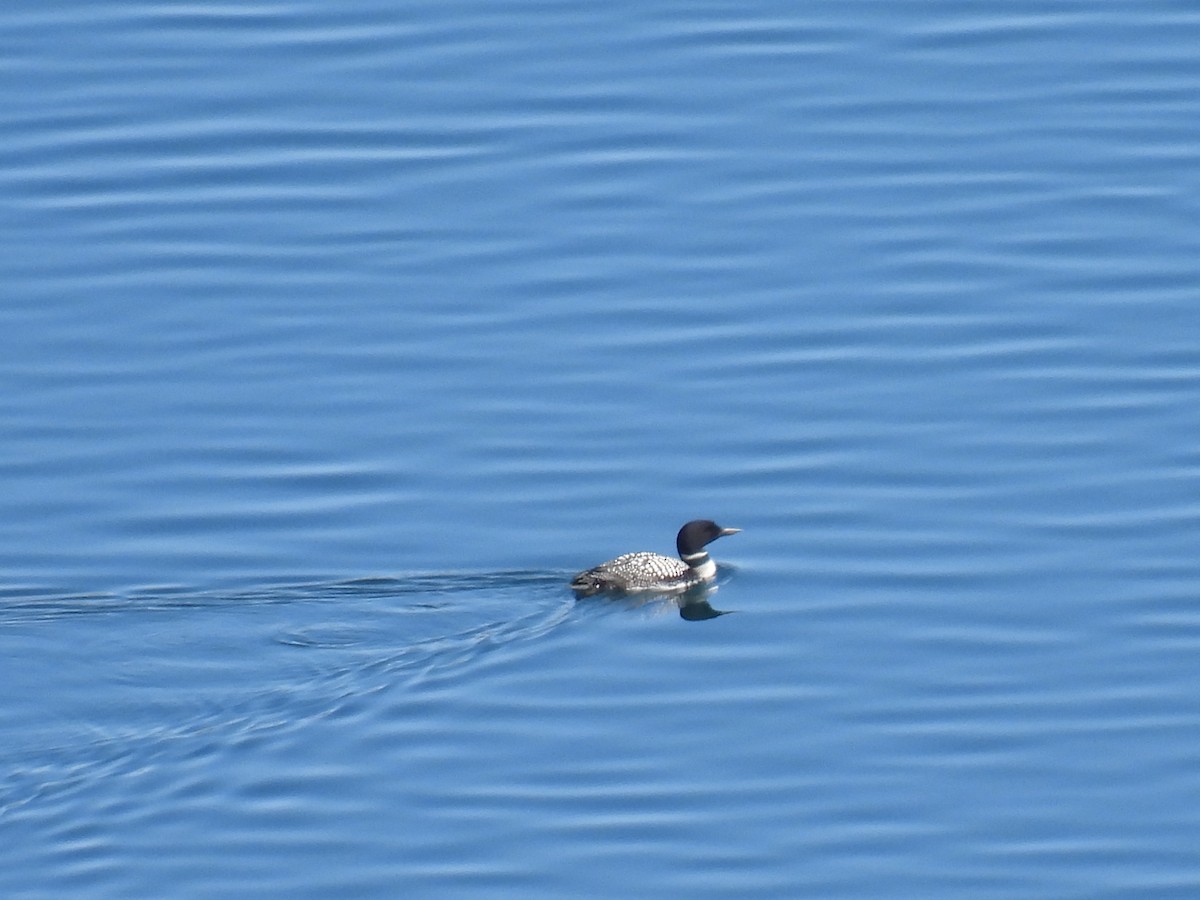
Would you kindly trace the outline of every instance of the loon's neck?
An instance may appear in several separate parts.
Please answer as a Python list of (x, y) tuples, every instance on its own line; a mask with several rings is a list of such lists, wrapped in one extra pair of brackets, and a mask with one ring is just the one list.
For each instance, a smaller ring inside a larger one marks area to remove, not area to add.
[(716, 576), (716, 565), (704, 549), (693, 553), (681, 554), (681, 558), (699, 579), (710, 580)]

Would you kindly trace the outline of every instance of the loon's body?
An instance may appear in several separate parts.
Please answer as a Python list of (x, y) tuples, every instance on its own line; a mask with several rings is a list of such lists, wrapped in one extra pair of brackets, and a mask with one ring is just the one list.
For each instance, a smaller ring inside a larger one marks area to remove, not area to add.
[(628, 553), (576, 575), (571, 583), (572, 589), (581, 597), (607, 592), (632, 592), (647, 591), (668, 592), (683, 591), (712, 580), (716, 574), (716, 565), (703, 547), (717, 538), (739, 532), (738, 528), (723, 528), (708, 520), (695, 520), (685, 524), (678, 533), (676, 543), (680, 558), (676, 559), (651, 552), (638, 552)]

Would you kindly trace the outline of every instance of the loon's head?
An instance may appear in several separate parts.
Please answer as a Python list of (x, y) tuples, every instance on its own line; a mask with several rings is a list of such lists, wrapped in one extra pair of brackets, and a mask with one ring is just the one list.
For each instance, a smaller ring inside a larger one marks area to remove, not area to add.
[(681, 558), (690, 562), (689, 557), (694, 557), (701, 553), (706, 545), (720, 537), (738, 533), (742, 529), (734, 528), (723, 528), (710, 520), (694, 520), (685, 524), (680, 530), (677, 536), (677, 549)]

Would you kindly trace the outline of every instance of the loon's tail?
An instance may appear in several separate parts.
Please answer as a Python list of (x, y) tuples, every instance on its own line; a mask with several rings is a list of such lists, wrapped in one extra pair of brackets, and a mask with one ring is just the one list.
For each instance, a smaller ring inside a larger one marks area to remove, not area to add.
[(591, 569), (579, 573), (572, 579), (570, 586), (577, 596), (582, 597), (592, 596), (602, 592), (609, 587), (595, 569)]

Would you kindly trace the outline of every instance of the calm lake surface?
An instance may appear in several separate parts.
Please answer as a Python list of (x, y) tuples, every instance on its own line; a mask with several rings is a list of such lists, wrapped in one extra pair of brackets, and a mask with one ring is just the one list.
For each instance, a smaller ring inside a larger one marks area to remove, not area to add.
[[(1200, 10), (1188, 2), (790, 3), (341, 2), (62, 3), (1, 9), (0, 193), (0, 897), (443, 897), (1196, 898), (1200, 883)], [(566, 585), (574, 572), (631, 549), (670, 552), (680, 523), (699, 516), (745, 530), (711, 547), (723, 568), (710, 605), (733, 614), (692, 622), (665, 598), (574, 600)]]

